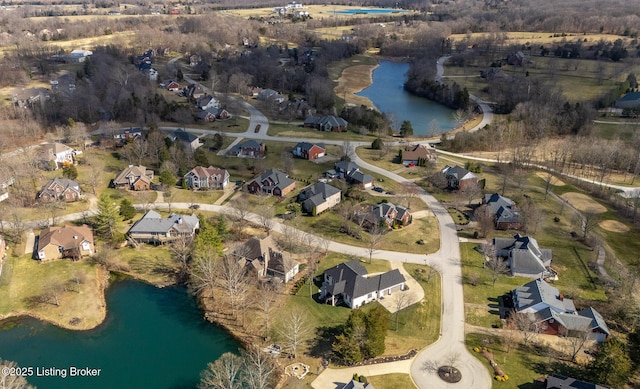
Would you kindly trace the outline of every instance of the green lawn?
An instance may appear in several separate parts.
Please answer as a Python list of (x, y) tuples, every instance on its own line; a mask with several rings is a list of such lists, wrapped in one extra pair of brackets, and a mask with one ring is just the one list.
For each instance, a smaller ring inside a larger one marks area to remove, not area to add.
[(393, 373), (395, 374), (389, 374), (366, 377), (369, 383), (373, 385), (377, 389), (409, 389), (416, 388), (409, 374)]
[(325, 139), (330, 140), (355, 141), (372, 141), (375, 139), (375, 135), (361, 135), (351, 131), (343, 132), (328, 132), (318, 131), (311, 128), (306, 128), (296, 124), (290, 124), (270, 123), (269, 125), (268, 134), (272, 136), (291, 137), (302, 137), (307, 138), (312, 141)]
[(125, 265), (124, 273), (129, 274), (136, 278), (157, 286), (163, 286), (172, 284), (176, 282), (176, 275), (178, 271), (178, 267), (177, 262), (172, 259), (171, 253), (167, 246), (156, 246), (145, 244), (141, 244), (135, 248), (128, 246), (114, 251), (114, 261), (121, 265)]

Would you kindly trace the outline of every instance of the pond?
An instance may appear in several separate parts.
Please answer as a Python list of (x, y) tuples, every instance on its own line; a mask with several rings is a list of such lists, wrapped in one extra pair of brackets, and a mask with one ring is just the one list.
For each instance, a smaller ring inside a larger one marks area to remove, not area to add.
[[(199, 375), (209, 362), (216, 360), (223, 353), (238, 350), (239, 344), (229, 334), (202, 318), (202, 312), (184, 288), (174, 287), (159, 289), (137, 281), (126, 280), (117, 282), (107, 290), (106, 298), (108, 311), (107, 320), (96, 329), (88, 331), (70, 331), (29, 318), (20, 321), (20, 325), (0, 332), (0, 358), (18, 363), (20, 367), (33, 367), (33, 376), (27, 378), (29, 383), (40, 388), (194, 388), (199, 380)], [(71, 367), (101, 369), (96, 377), (71, 377)], [(36, 376), (38, 369), (43, 374), (45, 370), (58, 376)]]
[(407, 11), (399, 9), (374, 9), (368, 8), (370, 9), (351, 9), (338, 11), (334, 11), (335, 14), (345, 15), (364, 14), (383, 14), (407, 12)]
[(404, 89), (405, 75), (410, 67), (408, 63), (381, 60), (378, 67), (373, 71), (373, 84), (357, 94), (366, 97), (382, 112), (386, 113), (391, 118), (394, 130), (398, 131), (403, 120), (409, 120), (414, 130), (414, 135), (435, 136), (452, 130), (457, 124), (453, 118), (453, 110), (427, 99), (410, 94)]

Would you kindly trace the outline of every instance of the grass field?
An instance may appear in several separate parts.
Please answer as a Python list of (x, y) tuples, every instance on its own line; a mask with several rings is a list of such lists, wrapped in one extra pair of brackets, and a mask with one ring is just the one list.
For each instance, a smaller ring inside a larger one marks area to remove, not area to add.
[(389, 374), (373, 376), (367, 377), (368, 382), (373, 385), (377, 389), (409, 389), (416, 388), (409, 374), (404, 374), (396, 373), (394, 374)]
[[(573, 33), (568, 33), (563, 36), (553, 36), (555, 32), (526, 32), (502, 32), (506, 39), (505, 44), (516, 44), (521, 45), (529, 43), (532, 44), (542, 44), (546, 45), (554, 43), (559, 43), (564, 41), (573, 42), (578, 39), (582, 41), (586, 39), (585, 46), (595, 43), (601, 40), (613, 42), (618, 39), (622, 39), (628, 43), (632, 40), (630, 37), (612, 34), (595, 34)], [(490, 33), (472, 33), (470, 34), (452, 34), (448, 37), (454, 41), (460, 41), (467, 38), (474, 40), (481, 39), (484, 37), (489, 37)]]

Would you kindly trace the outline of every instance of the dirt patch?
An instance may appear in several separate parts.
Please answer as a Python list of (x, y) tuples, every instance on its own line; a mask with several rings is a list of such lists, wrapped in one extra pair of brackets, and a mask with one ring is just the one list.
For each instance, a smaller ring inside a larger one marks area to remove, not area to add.
[(341, 76), (338, 81), (338, 84), (333, 91), (339, 96), (344, 97), (346, 104), (363, 105), (375, 109), (375, 107), (369, 99), (365, 97), (355, 95), (372, 84), (372, 73), (376, 66), (366, 65), (355, 65), (347, 68), (343, 71)]
[[(553, 176), (551, 179), (550, 184), (554, 186), (564, 186), (565, 184), (565, 182)], [(548, 174), (544, 172), (537, 172), (536, 175), (537, 176), (542, 179), (546, 181), (548, 178)]]
[(608, 231), (620, 233), (624, 233), (630, 231), (629, 227), (622, 223), (618, 221), (614, 220), (604, 220), (599, 223), (599, 226), (604, 229)]
[(582, 212), (603, 213), (607, 211), (605, 207), (598, 203), (590, 197), (580, 193), (571, 192), (561, 195), (561, 196), (577, 209)]

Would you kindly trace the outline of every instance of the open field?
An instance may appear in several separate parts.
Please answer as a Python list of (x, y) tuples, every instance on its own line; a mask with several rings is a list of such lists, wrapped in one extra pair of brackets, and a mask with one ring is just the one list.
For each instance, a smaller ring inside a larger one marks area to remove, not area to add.
[(616, 220), (604, 220), (598, 223), (598, 225), (603, 229), (612, 232), (624, 233), (630, 231), (630, 228), (624, 224)]
[(372, 109), (376, 109), (372, 102), (367, 97), (355, 95), (369, 86), (372, 82), (372, 74), (376, 66), (374, 65), (354, 65), (344, 69), (334, 89), (335, 94), (342, 97), (346, 105), (354, 105), (358, 106), (363, 105)]
[[(511, 31), (499, 33), (505, 37), (505, 45), (514, 44), (521, 45), (529, 43), (532, 44), (544, 44), (546, 45), (559, 43), (563, 41), (571, 42), (578, 39), (582, 41), (585, 40), (585, 46), (596, 43), (601, 40), (612, 42), (618, 39), (622, 39), (628, 43), (633, 39), (625, 36), (610, 34), (596, 34), (574, 33), (567, 33), (562, 36), (554, 36), (555, 32), (515, 32)], [(448, 37), (455, 41), (460, 41), (469, 38), (473, 41), (481, 39), (485, 37), (491, 37), (490, 33), (468, 33), (466, 34), (452, 34)]]
[[(343, 20), (357, 18), (368, 18), (375, 17), (377, 14), (364, 14), (360, 13), (354, 14), (340, 14), (340, 12), (355, 10), (378, 9), (371, 7), (357, 7), (335, 4), (325, 5), (305, 5), (301, 10), (308, 12), (315, 19), (328, 19)], [(253, 17), (254, 18), (258, 18), (262, 17), (267, 18), (272, 16), (277, 17), (272, 6), (267, 8), (237, 9), (221, 11), (228, 14), (235, 15), (245, 18)], [(393, 15), (406, 14), (410, 14), (410, 12), (400, 11), (393, 11)], [(391, 8), (389, 13), (378, 14), (380, 15), (392, 15)]]
[(573, 206), (577, 209), (582, 212), (603, 213), (607, 212), (607, 208), (602, 205), (594, 200), (590, 196), (580, 193), (573, 192), (569, 192), (561, 195), (561, 197), (567, 201)]

